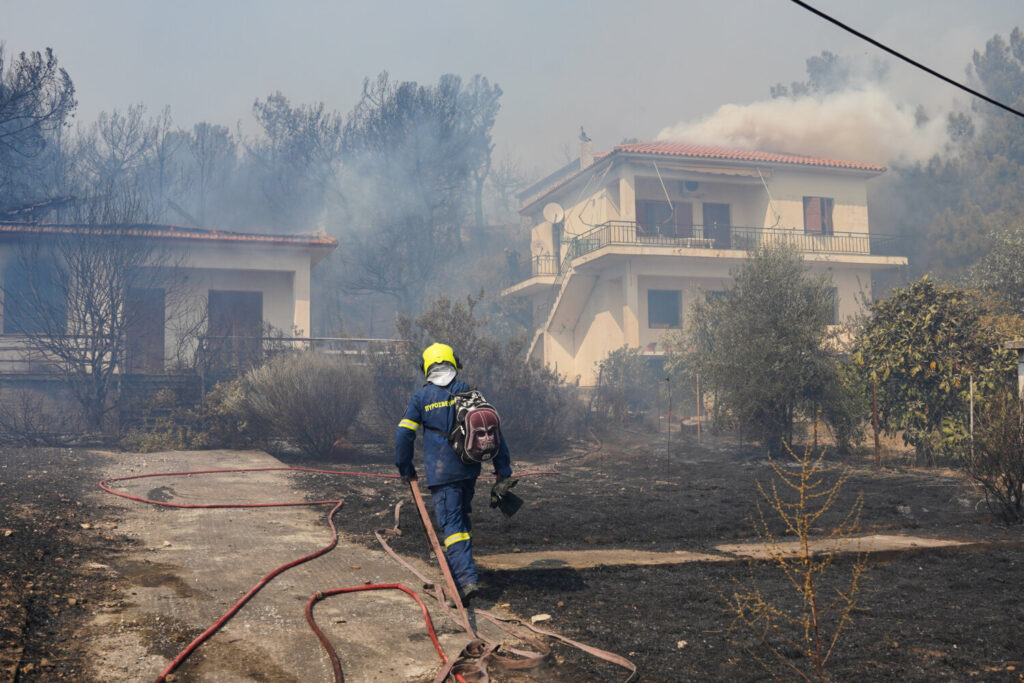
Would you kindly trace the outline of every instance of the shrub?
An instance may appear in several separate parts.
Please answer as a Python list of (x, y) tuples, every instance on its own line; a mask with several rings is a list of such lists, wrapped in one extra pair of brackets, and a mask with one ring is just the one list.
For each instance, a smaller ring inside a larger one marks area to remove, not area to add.
[(242, 406), (243, 390), (241, 379), (218, 383), (203, 399), (200, 405), (182, 405), (182, 399), (169, 389), (161, 390), (154, 395), (143, 411), (143, 425), (128, 429), (121, 439), (120, 446), (126, 450), (138, 452), (150, 452), (168, 450), (253, 447), (254, 442), (247, 430)]
[(1001, 393), (984, 405), (978, 416), (973, 442), (969, 438), (960, 440), (960, 462), (967, 475), (980, 486), (990, 509), (1008, 523), (1024, 523), (1024, 420), (1021, 402), (1008, 393)]
[[(829, 681), (826, 669), (843, 633), (851, 627), (868, 559), (863, 552), (853, 561), (845, 578), (839, 575), (838, 554), (858, 530), (864, 495), (860, 494), (846, 511), (836, 510), (842, 517), (827, 516), (840, 500), (840, 493), (849, 478), (849, 471), (825, 462), (823, 450), (816, 455), (808, 448), (799, 456), (784, 442), (784, 449), (793, 460), (786, 466), (773, 459), (769, 461), (774, 477), (769, 486), (757, 485), (764, 504), (758, 503), (754, 525), (768, 560), (787, 580), (792, 589), (788, 602), (783, 595), (777, 600), (769, 599), (752, 577), (748, 583), (736, 580), (732, 595), (723, 595), (734, 618), (730, 631), (743, 628), (761, 644), (746, 650), (775, 680)], [(779, 523), (793, 538), (789, 543), (777, 537), (773, 530)], [(819, 549), (815, 549), (812, 534), (819, 535), (825, 544)], [(777, 521), (769, 522), (769, 516), (777, 517)]]
[[(423, 378), (419, 362), (421, 350), (434, 341), (450, 344), (464, 363), (460, 378), (472, 386), (478, 387), (500, 412), (503, 431), (513, 452), (527, 452), (558, 445), (579, 433), (582, 424), (583, 410), (576, 387), (565, 383), (565, 379), (538, 362), (527, 359), (528, 338), (520, 334), (505, 342), (486, 330), (487, 321), (475, 315), (474, 310), (483, 294), (462, 301), (444, 297), (433, 300), (423, 314), (414, 319), (403, 317), (398, 320), (398, 336), (411, 342), (404, 350), (375, 366), (375, 384), (387, 382), (395, 389), (390, 400), (395, 407), (391, 427), (396, 424), (418, 379)], [(402, 392), (402, 377), (410, 377), (406, 391)]]
[(643, 356), (638, 349), (624, 346), (611, 352), (602, 360), (597, 363), (599, 380), (595, 392), (593, 407), (602, 416), (616, 422), (621, 422), (631, 415), (641, 415), (649, 409), (652, 398), (656, 400), (658, 396), (657, 379), (647, 357)]
[(4, 391), (0, 396), (0, 443), (27, 446), (48, 446), (65, 445), (71, 441), (71, 435), (82, 433), (84, 426), (79, 411), (68, 401), (62, 401), (43, 392), (29, 389)]
[(364, 367), (349, 359), (312, 353), (285, 353), (275, 357), (262, 366), (252, 369), (239, 379), (241, 396), (227, 405), (227, 413), (242, 416), (246, 429), (263, 447), (272, 448), (280, 441), (295, 446), (308, 456), (319, 457), (326, 455), (340, 437), (344, 436), (355, 421), (368, 385), (369, 377)]

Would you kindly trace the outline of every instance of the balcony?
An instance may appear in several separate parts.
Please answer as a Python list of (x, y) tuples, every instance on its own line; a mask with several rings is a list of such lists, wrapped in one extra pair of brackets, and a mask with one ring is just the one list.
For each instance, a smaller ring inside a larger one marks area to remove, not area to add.
[[(696, 250), (706, 250), (709, 256), (719, 256), (710, 252), (719, 250), (748, 251), (766, 245), (784, 244), (802, 253), (870, 257), (898, 257), (902, 239), (896, 236), (863, 233), (837, 232), (826, 234), (807, 233), (800, 229), (761, 228), (713, 225), (671, 226), (661, 229), (630, 221), (611, 221), (596, 226), (587, 232), (567, 239), (562, 244), (562, 259), (552, 255), (539, 255), (510, 265), (508, 293), (527, 294), (561, 283), (574, 260), (607, 247), (645, 247)], [(525, 267), (529, 262), (529, 272)]]
[(706, 226), (697, 225), (680, 228), (669, 226), (663, 230), (628, 221), (611, 221), (597, 226), (587, 232), (566, 241), (566, 257), (575, 259), (608, 246), (639, 246), (672, 248), (734, 250), (748, 251), (762, 246), (784, 244), (801, 252), (852, 255), (895, 255), (899, 242), (897, 237), (864, 233), (834, 232), (830, 234), (815, 234), (796, 229), (757, 228), (722, 225)]

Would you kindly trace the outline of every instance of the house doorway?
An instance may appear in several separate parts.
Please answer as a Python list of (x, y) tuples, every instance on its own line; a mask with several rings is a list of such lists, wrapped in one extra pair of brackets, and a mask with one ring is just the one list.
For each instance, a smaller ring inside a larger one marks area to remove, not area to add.
[(125, 361), (126, 369), (129, 374), (153, 374), (162, 373), (165, 368), (165, 290), (156, 288), (133, 288), (128, 291), (125, 302)]
[(703, 203), (704, 236), (714, 240), (714, 247), (720, 249), (729, 249), (731, 244), (730, 233), (731, 224), (729, 204)]
[(263, 324), (263, 305), (262, 292), (210, 290), (208, 303), (209, 329), (207, 344), (212, 366), (220, 368), (238, 368), (257, 363), (261, 356)]
[(637, 200), (636, 205), (637, 227), (637, 235), (643, 237), (650, 237), (655, 236), (688, 238), (693, 236), (693, 209), (692, 204), (685, 202), (676, 202), (670, 205), (667, 201), (659, 201)]

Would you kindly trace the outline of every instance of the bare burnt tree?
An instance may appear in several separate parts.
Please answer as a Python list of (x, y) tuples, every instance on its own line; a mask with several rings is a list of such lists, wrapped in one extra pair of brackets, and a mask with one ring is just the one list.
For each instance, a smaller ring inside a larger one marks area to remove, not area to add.
[(469, 222), (469, 201), (474, 195), (476, 178), (482, 183), (489, 167), (490, 134), (501, 90), (480, 77), (467, 90), (459, 77), (445, 74), (436, 85), (425, 86), (412, 82), (393, 83), (385, 71), (375, 81), (365, 81), (362, 99), (350, 114), (344, 129), (344, 204), (349, 232), (341, 236), (342, 286), (350, 293), (382, 293), (394, 298), (401, 312), (415, 312), (428, 288), (462, 246), (462, 232)]
[(52, 139), (57, 135), (76, 107), (74, 86), (66, 71), (58, 66), (57, 59), (49, 48), (42, 52), (21, 53), (11, 62), (6, 61), (3, 45), (0, 43), (0, 210), (15, 208), (22, 203), (46, 199), (53, 186), (44, 179), (47, 174), (46, 152), (51, 146)]
[(271, 229), (308, 229), (323, 209), (325, 201), (336, 186), (341, 154), (342, 116), (326, 109), (324, 104), (294, 105), (279, 91), (262, 100), (257, 100), (253, 106), (253, 113), (262, 130), (263, 136), (248, 143), (246, 148), (258, 194), (253, 198)]
[(179, 288), (179, 261), (170, 250), (144, 235), (143, 229), (120, 226), (91, 226), (66, 230), (59, 234), (22, 239), (15, 251), (15, 260), (6, 267), (3, 284), (5, 333), (21, 335), (28, 352), (59, 374), (81, 407), (89, 429), (100, 430), (109, 424), (107, 418), (117, 406), (117, 376), (125, 370), (126, 338), (130, 330), (146, 332), (145, 327), (159, 325), (161, 335), (169, 312), (176, 307), (165, 305), (157, 321), (147, 316), (136, 302), (141, 293), (163, 290), (163, 296)]
[(227, 127), (201, 122), (196, 124), (187, 138), (188, 149), (192, 158), (191, 178), (193, 182), (196, 213), (199, 225), (207, 225), (208, 205), (211, 194), (226, 183), (236, 164), (236, 144)]
[(474, 188), (474, 214), (476, 227), (482, 227), (485, 223), (484, 206), (484, 189), (491, 171), (494, 145), (492, 141), (491, 133), (500, 109), (500, 98), (503, 92), (497, 84), (492, 85), (486, 77), (478, 74), (474, 76), (459, 95), (459, 109), (461, 124), (461, 133), (465, 140), (466, 151), (469, 156)]

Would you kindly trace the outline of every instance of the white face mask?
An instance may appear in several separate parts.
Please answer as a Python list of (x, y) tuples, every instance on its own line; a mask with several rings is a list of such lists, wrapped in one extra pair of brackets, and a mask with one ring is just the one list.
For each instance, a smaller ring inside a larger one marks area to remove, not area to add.
[(450, 365), (443, 363), (436, 365), (430, 369), (427, 379), (427, 382), (435, 385), (444, 387), (451, 383), (454, 379), (457, 373), (456, 369)]

